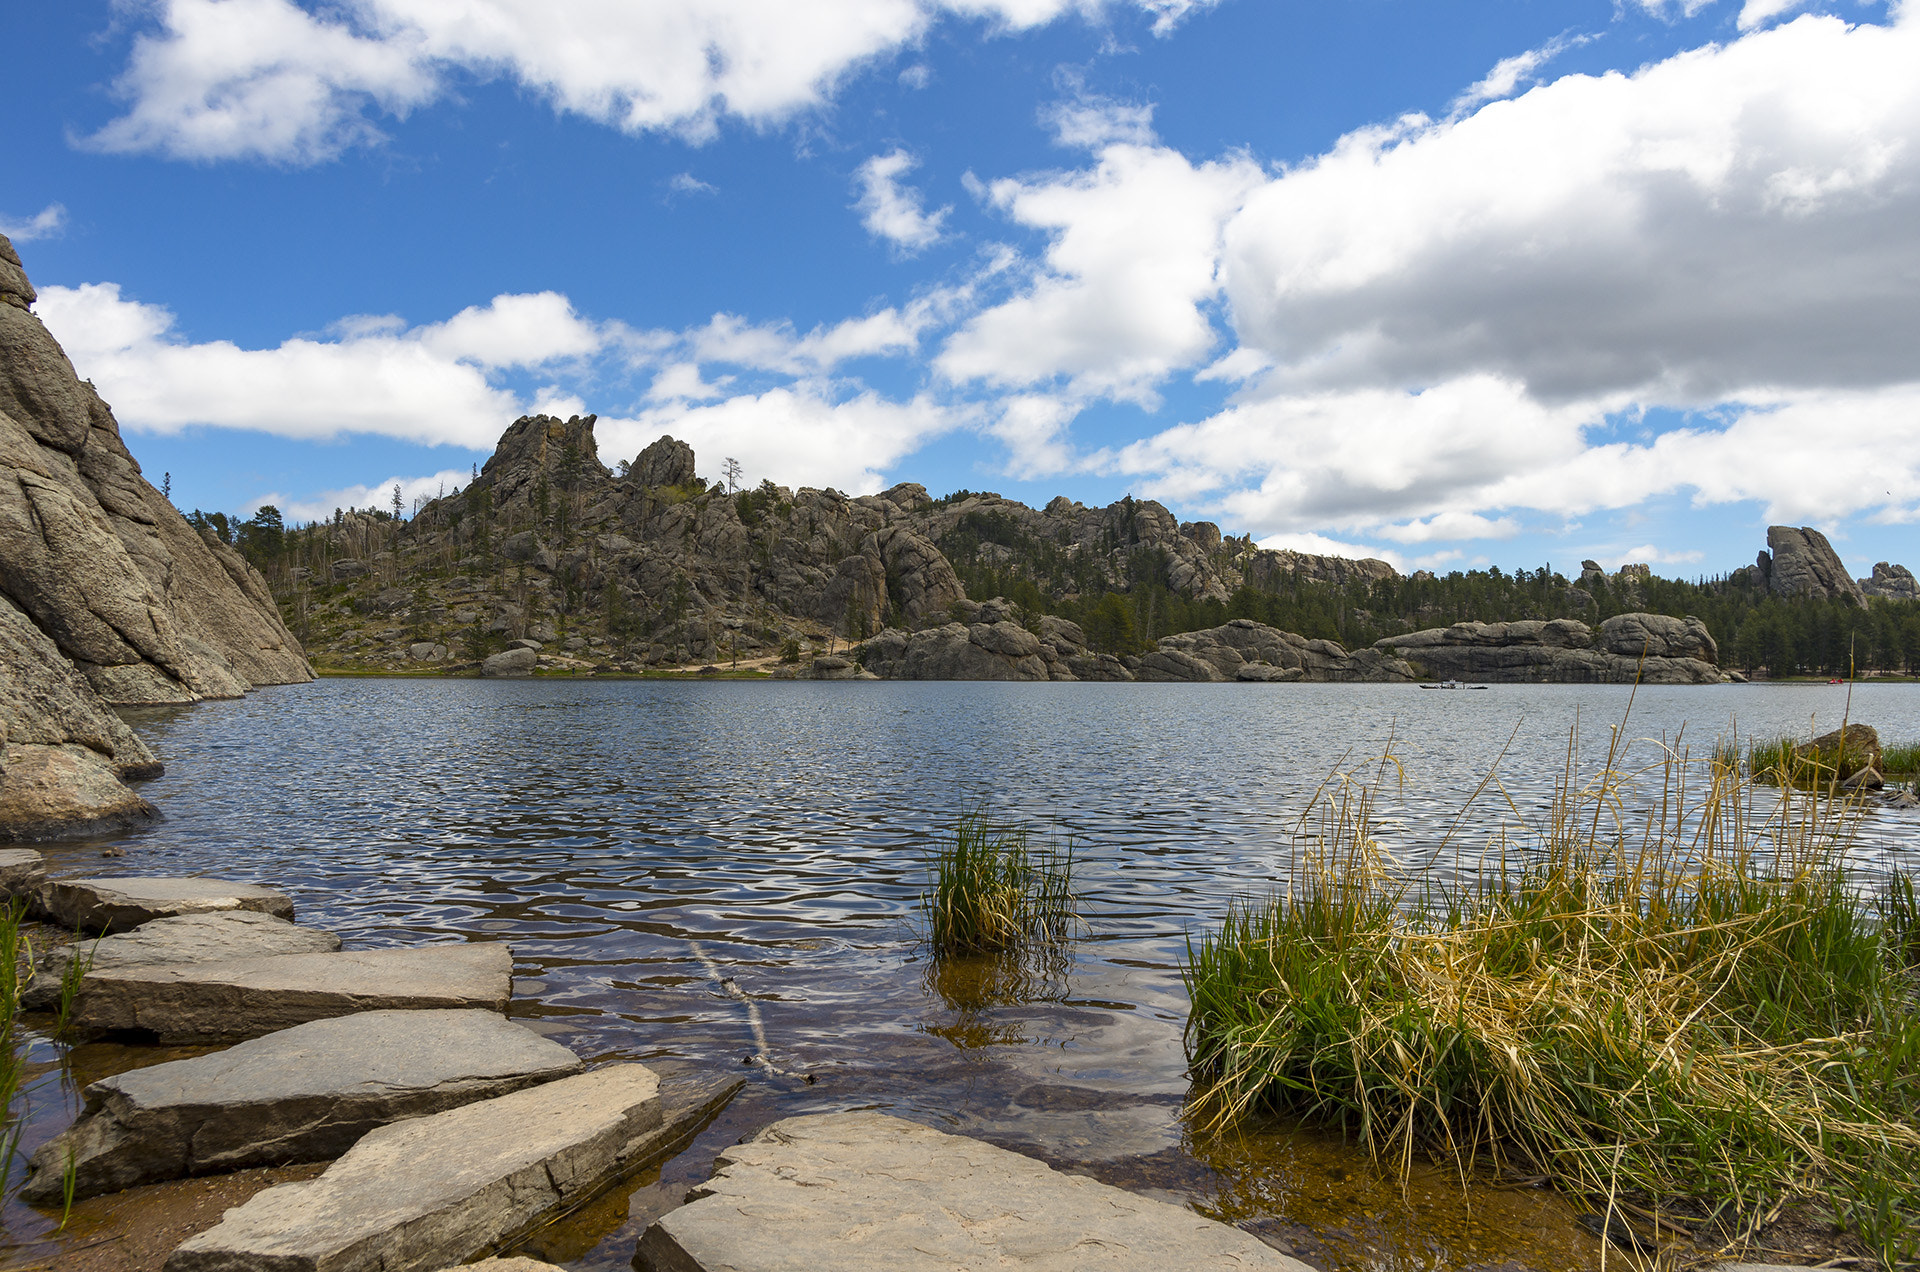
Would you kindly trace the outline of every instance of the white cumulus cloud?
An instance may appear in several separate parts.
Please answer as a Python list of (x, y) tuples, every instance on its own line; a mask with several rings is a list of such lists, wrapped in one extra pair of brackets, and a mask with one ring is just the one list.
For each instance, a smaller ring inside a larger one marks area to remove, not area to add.
[(948, 206), (928, 212), (918, 191), (900, 184), (899, 178), (918, 164), (905, 150), (896, 149), (886, 154), (872, 157), (862, 164), (855, 175), (859, 196), (855, 205), (869, 234), (887, 241), (901, 254), (913, 254), (940, 240), (944, 220), (951, 210)]
[[(633, 133), (670, 129), (697, 141), (713, 134), (724, 117), (763, 127), (824, 104), (842, 81), (868, 63), (916, 44), (943, 16), (980, 20), (995, 33), (1033, 28), (1073, 13), (1092, 18), (1129, 0), (591, 0), (351, 0), (309, 7), (286, 0), (150, 0), (151, 25), (137, 35), (128, 65), (113, 86), (128, 108), (92, 137), (104, 149), (204, 160), (258, 159), (297, 164), (315, 163), (380, 135), (376, 118), (398, 117), (447, 95), (449, 71), (506, 76), (559, 109)], [(1164, 32), (1198, 5), (1187, 0), (1130, 0)]]

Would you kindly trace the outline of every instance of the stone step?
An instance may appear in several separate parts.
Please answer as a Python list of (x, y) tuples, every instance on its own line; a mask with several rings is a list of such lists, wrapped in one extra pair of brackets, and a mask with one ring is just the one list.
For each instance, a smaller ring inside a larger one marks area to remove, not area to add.
[(87, 935), (128, 931), (155, 919), (185, 914), (249, 909), (291, 921), (294, 916), (293, 902), (283, 893), (266, 887), (198, 877), (127, 877), (53, 879), (39, 890), (35, 909), (38, 915)]
[(45, 868), (43, 855), (32, 849), (11, 848), (0, 850), (0, 897), (11, 898), (31, 895), (45, 883)]
[(711, 1181), (690, 1193), (688, 1204), (651, 1224), (641, 1239), (635, 1265), (655, 1272), (813, 1272), (818, 1269), (926, 1272), (1014, 1267), (1033, 1272), (1097, 1269), (1115, 1272), (1165, 1272), (1179, 1268), (1262, 1269), (1268, 1272), (1311, 1272), (1307, 1265), (1266, 1245), (1252, 1235), (1174, 1205), (1138, 1196), (1084, 1177), (1063, 1174), (1020, 1154), (879, 1113), (851, 1112), (791, 1118), (772, 1124), (752, 1140), (721, 1153)]
[(580, 1072), (581, 1062), (571, 1051), (496, 1013), (477, 1010), (381, 1010), (311, 1022), (239, 1044), (219, 1053), (146, 1067), (95, 1082), (86, 1089), (84, 1112), (72, 1127), (34, 1153), (21, 1195), (35, 1204), (57, 1204), (70, 1167), (78, 1199), (161, 1180), (337, 1157), (375, 1127), (468, 1104)]
[(220, 1042), (255, 1037), (315, 1020), (380, 1009), (479, 1008), (502, 1013), (511, 997), (511, 955), (506, 944), (491, 942), (276, 956), (205, 963), (111, 967), (89, 972), (72, 1006), (69, 1022), (80, 1030), (95, 1032), (138, 1030), (150, 1032), (163, 1042)]
[(128, 966), (209, 962), (300, 953), (334, 952), (342, 946), (339, 938), (330, 932), (298, 926), (268, 914), (249, 910), (231, 910), (156, 919), (128, 932), (53, 947), (39, 961), (35, 975), (22, 993), (22, 1006), (30, 1010), (48, 1010), (56, 1004), (66, 971), (76, 956), (85, 960), (89, 971)]
[(231, 1272), (254, 1268), (285, 1272), (431, 1272), (500, 1246), (557, 1214), (581, 1204), (641, 1162), (664, 1128), (656, 1075), (640, 1064), (618, 1064), (445, 1112), (376, 1129), (313, 1181), (276, 1186), (227, 1211), (220, 1224), (185, 1241), (165, 1262), (166, 1272)]

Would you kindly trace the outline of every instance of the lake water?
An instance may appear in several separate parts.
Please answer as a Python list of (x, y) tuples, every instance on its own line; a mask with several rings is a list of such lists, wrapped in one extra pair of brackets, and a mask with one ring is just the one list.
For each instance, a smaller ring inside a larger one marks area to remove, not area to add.
[[(112, 872), (206, 874), (271, 884), (293, 894), (301, 921), (337, 930), (351, 947), (505, 939), (516, 952), (516, 1015), (585, 1054), (723, 1067), (749, 1075), (748, 1089), (696, 1145), (631, 1197), (542, 1238), (541, 1252), (583, 1268), (625, 1267), (636, 1230), (704, 1174), (716, 1149), (780, 1115), (875, 1106), (999, 1143), (1255, 1227), (1314, 1261), (1351, 1268), (1464, 1268), (1515, 1256), (1538, 1265), (1584, 1266), (1594, 1246), (1550, 1195), (1460, 1188), (1424, 1174), (1406, 1191), (1336, 1144), (1276, 1130), (1224, 1142), (1183, 1123), (1185, 1000), (1177, 970), (1187, 935), (1212, 928), (1233, 898), (1265, 891), (1285, 875), (1291, 822), (1327, 774), (1393, 748), (1405, 774), (1383, 795), (1383, 841), (1409, 871), (1424, 869), (1497, 756), (1506, 791), (1526, 813), (1544, 806), (1577, 723), (1583, 753), (1597, 764), (1628, 703), (1625, 686), (1513, 686), (1447, 693), (1402, 686), (330, 680), (135, 719), (168, 771), (145, 788), (167, 820), (130, 840)], [(1086, 930), (1066, 976), (1010, 995), (962, 975), (936, 976), (920, 954), (916, 917), (929, 845), (969, 809), (1027, 821), (1076, 842)], [(1837, 727), (1848, 705), (1842, 686), (1761, 685), (1640, 689), (1623, 736), (1711, 747), (1715, 736), (1800, 734)], [(1920, 740), (1920, 685), (1856, 685), (1849, 710), (1891, 742)], [(1920, 825), (1914, 813), (1869, 812), (1855, 850), (1865, 863), (1912, 851)], [(1510, 810), (1489, 792), (1453, 843), (1478, 846)], [(55, 869), (102, 872), (96, 844), (50, 849)], [(55, 1131), (70, 1090), (42, 1095), (30, 1139)], [(747, 1003), (723, 990), (725, 976), (750, 998), (773, 1068), (741, 1065), (760, 1049)]]

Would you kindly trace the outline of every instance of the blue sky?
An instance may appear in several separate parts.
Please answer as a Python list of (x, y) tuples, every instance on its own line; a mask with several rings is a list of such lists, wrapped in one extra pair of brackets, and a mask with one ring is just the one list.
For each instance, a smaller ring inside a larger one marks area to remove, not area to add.
[(15, 8), (0, 214), (42, 295), (37, 310), (114, 407), (135, 453), (183, 506), (245, 510), (267, 499), (300, 516), (455, 484), (521, 411), (596, 412), (609, 465), (667, 431), (693, 443), (708, 474), (734, 455), (750, 478), (869, 491), (899, 480), (1106, 503), (1129, 491), (1272, 544), (1384, 556), (1404, 568), (1650, 560), (1662, 574), (1717, 574), (1752, 560), (1770, 520), (1821, 526), (1860, 575), (1877, 560), (1920, 560), (1920, 5), (1739, 0), (1592, 3), (1200, 0), (366, 0), (129, 0)]

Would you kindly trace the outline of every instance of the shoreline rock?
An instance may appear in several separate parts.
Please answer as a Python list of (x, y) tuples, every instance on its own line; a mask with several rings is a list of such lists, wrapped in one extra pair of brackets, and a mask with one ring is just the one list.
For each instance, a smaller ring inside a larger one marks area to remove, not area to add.
[(33, 908), (37, 914), (87, 937), (126, 932), (161, 918), (242, 910), (253, 911), (291, 922), (294, 912), (292, 900), (277, 889), (202, 877), (146, 876), (112, 876), (104, 877), (55, 879), (39, 890)]
[(38, 1205), (61, 1201), (70, 1164), (77, 1199), (162, 1180), (337, 1157), (375, 1127), (488, 1099), (581, 1072), (581, 1060), (568, 1049), (488, 1010), (374, 1011), (310, 1022), (235, 1045), (215, 1054), (131, 1070), (87, 1086), (84, 1110), (73, 1126), (35, 1152), (22, 1196)]
[(154, 821), (158, 810), (123, 784), (159, 774), (160, 763), (112, 711), (112, 705), (167, 704), (237, 696), (258, 685), (312, 680), (304, 654), (282, 621), (263, 578), (231, 547), (204, 539), (141, 473), (107, 404), (77, 374), (61, 348), (31, 309), (37, 296), (9, 239), (0, 234), (0, 743), (0, 841), (50, 840), (138, 827)]
[(1403, 659), (1430, 679), (1506, 683), (1632, 683), (1637, 679), (1649, 684), (1716, 684), (1722, 681), (1716, 644), (1699, 619), (1630, 612), (1606, 619), (1597, 631), (1574, 619), (1532, 620), (1493, 624), (1469, 622), (1381, 639), (1374, 648)]
[(1164, 1272), (1173, 1268), (1216, 1267), (1311, 1272), (1307, 1265), (1268, 1246), (1251, 1234), (1180, 1207), (1052, 1169), (1040, 1161), (975, 1140), (870, 1111), (788, 1117), (719, 1156), (711, 1179), (689, 1192), (687, 1204), (660, 1217), (642, 1236), (634, 1263), (648, 1272), (786, 1272), (806, 1268), (884, 1267), (904, 1272), (1011, 1266), (1043, 1270), (1095, 1267), (1123, 1272)]

